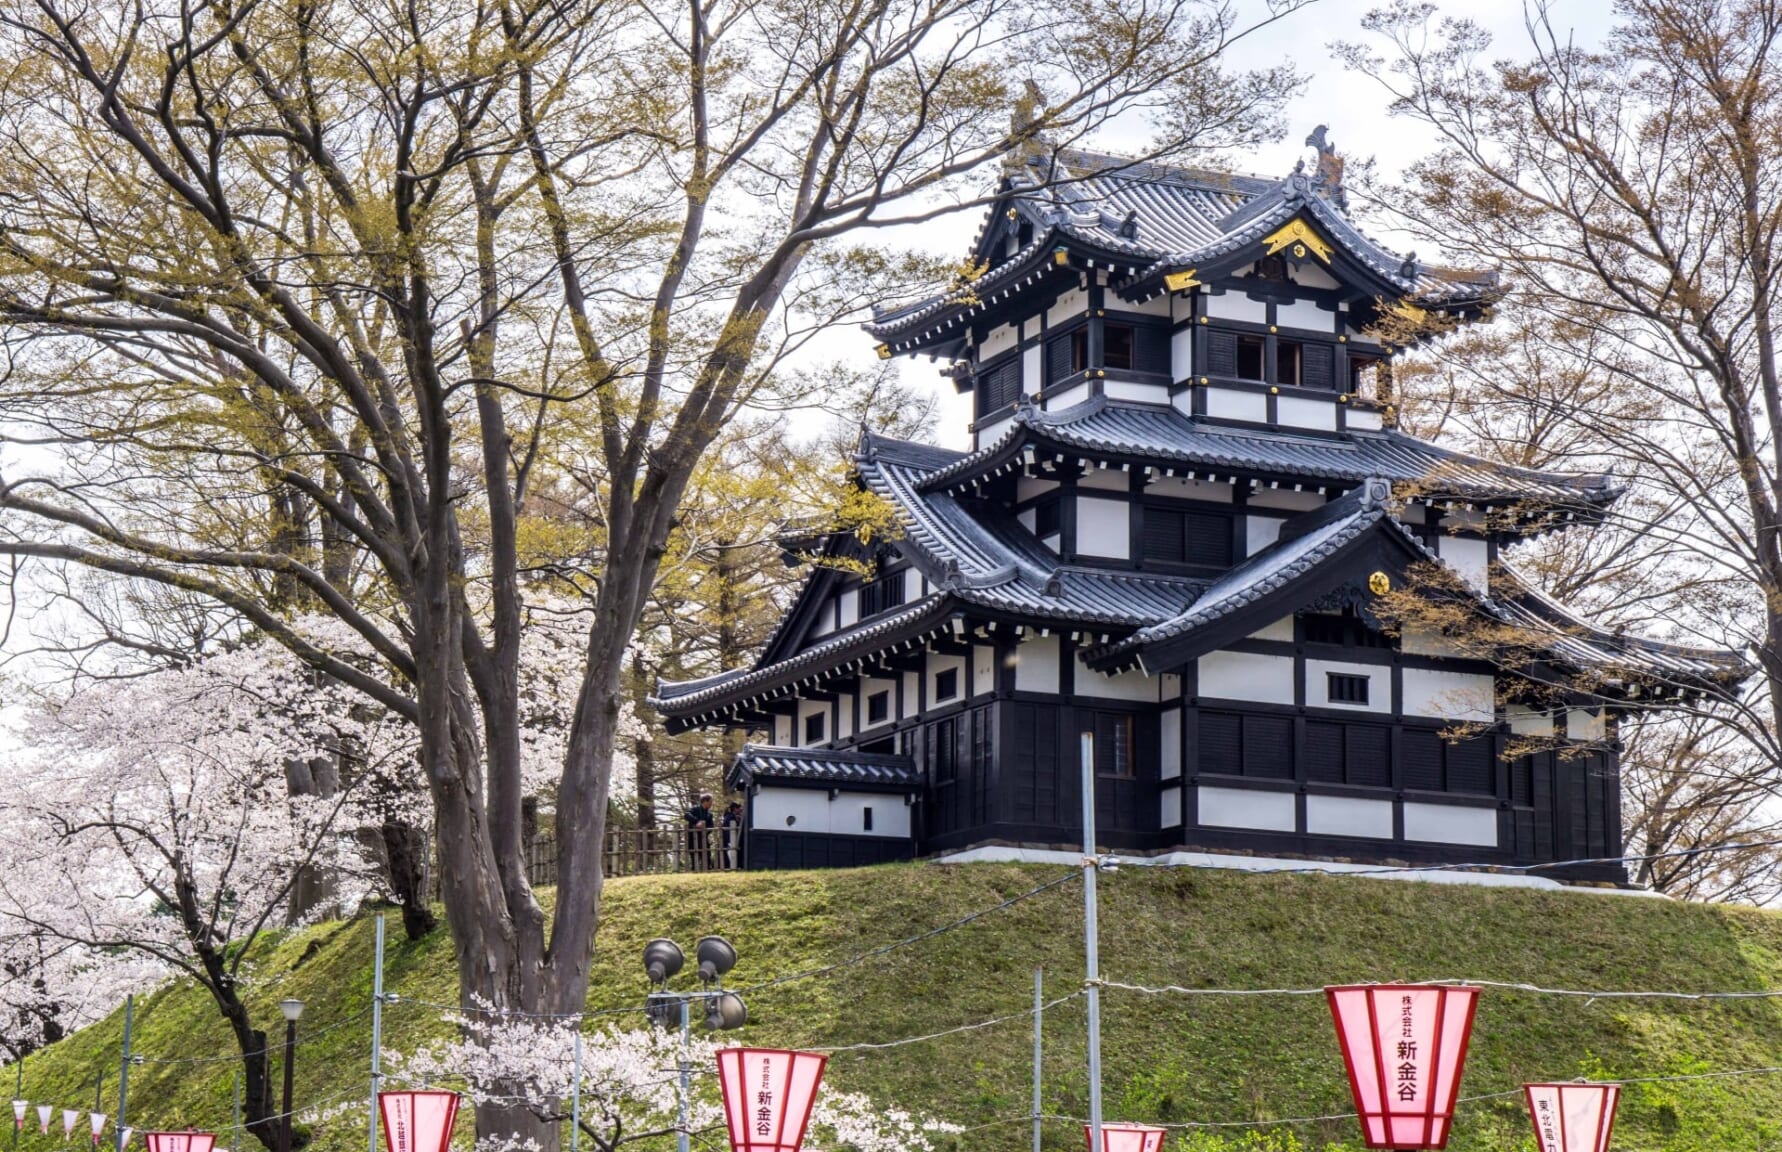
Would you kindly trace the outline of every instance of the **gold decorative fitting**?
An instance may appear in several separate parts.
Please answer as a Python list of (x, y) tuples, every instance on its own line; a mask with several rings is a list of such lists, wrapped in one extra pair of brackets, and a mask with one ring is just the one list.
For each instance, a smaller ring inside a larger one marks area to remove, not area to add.
[(1307, 249), (1305, 243), (1295, 243), (1290, 250), (1295, 258), (1300, 259), (1304, 259), (1307, 254)]
[(1098, 378), (1102, 378), (1105, 379), (1106, 375), (1105, 370), (1098, 370), (1096, 374)]
[(888, 344), (881, 343), (876, 346), (875, 350), (879, 359), (890, 359), (892, 355), (892, 351)]
[(1172, 292), (1183, 291), (1199, 286), (1201, 282), (1196, 277), (1196, 269), (1187, 269), (1187, 270), (1166, 274), (1164, 281), (1166, 288)]
[(1098, 317), (1106, 317), (1106, 309), (1097, 309), (1095, 315)]
[(1269, 327), (1269, 332), (1272, 334), (1278, 332), (1278, 327), (1271, 324)]
[(1055, 264), (1061, 266), (1068, 266), (1069, 262), (1069, 252), (1063, 249), (1055, 249), (1053, 255)]
[(1210, 382), (1208, 377), (1204, 376), (1199, 378), (1199, 384), (1202, 386), (1207, 386)]
[(1345, 393), (1339, 396), (1339, 402), (1345, 404), (1349, 403), (1350, 399), (1349, 395)]
[(1198, 322), (1203, 325), (1208, 324), (1208, 317), (1204, 316), (1198, 317)]
[(1019, 215), (1018, 210), (1011, 206), (1006, 211), (1006, 218), (1012, 221), (1018, 219)]
[(1333, 246), (1325, 240), (1302, 218), (1297, 217), (1263, 239), (1263, 244), (1268, 255), (1276, 255), (1297, 242), (1302, 244), (1327, 265), (1334, 251)]
[(1368, 577), (1368, 588), (1376, 595), (1384, 595), (1390, 591), (1391, 587), (1390, 577), (1383, 571), (1376, 570)]
[(1339, 335), (1337, 339), (1339, 343), (1347, 343), (1347, 335)]
[(1276, 386), (1270, 386), (1269, 391), (1269, 395), (1279, 395), (1279, 388)]
[(1414, 324), (1421, 325), (1427, 321), (1428, 311), (1420, 307), (1401, 300), (1393, 306), (1392, 313)]

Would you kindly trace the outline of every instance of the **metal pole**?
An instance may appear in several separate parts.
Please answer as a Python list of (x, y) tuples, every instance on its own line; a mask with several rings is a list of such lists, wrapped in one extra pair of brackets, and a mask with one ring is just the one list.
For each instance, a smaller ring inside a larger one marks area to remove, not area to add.
[(287, 1018), (285, 1044), (283, 1078), (283, 1100), (278, 1139), (278, 1152), (291, 1152), (291, 1131), (294, 1070), (294, 1052), (297, 1022)]
[[(15, 1067), (15, 1089), (14, 1100), (23, 1099), (22, 1084), (22, 1069), (26, 1056), (21, 1055)], [(15, 1117), (12, 1146), (15, 1152), (18, 1146), (19, 1136), (23, 1124)]]
[(1032, 1152), (1041, 1152), (1042, 1128), (1042, 1103), (1041, 1096), (1042, 1050), (1043, 980), (1043, 969), (1036, 967), (1034, 974), (1032, 1102)]
[(124, 1139), (127, 1121), (128, 1072), (132, 1057), (131, 1048), (133, 1029), (133, 994), (126, 997), (119, 1089), (119, 1101), (117, 1122), (114, 1134), (114, 1152), (123, 1152), (125, 1146)]
[(1091, 1152), (1103, 1152), (1099, 981), (1096, 837), (1094, 739), (1092, 732), (1084, 732), (1081, 739), (1081, 766), (1083, 827), (1084, 917), (1088, 1039), (1088, 1067)]
[(368, 1152), (378, 1152), (379, 1092), (381, 1077), (381, 1029), (383, 1002), (383, 975), (385, 948), (385, 916), (380, 912), (375, 919), (374, 978), (372, 1013), (371, 1063)]
[(234, 1122), (231, 1145), (232, 1152), (239, 1152), (239, 1145), (242, 1128), (242, 1102), (241, 1095), (240, 1074), (238, 1070), (233, 1076), (233, 1085), (232, 1094), (234, 1114)]
[(689, 1152), (690, 1138), (689, 1130), (690, 1122), (689, 1112), (690, 1098), (690, 1072), (688, 1060), (688, 1047), (690, 1039), (690, 997), (683, 994), (680, 998), (680, 1019), (681, 1041), (679, 1059), (679, 1118), (677, 1136), (677, 1152)]
[(582, 1063), (582, 1047), (583, 1039), (579, 1020), (574, 1037), (572, 1094), (571, 1109), (571, 1139), (570, 1146), (571, 1152), (579, 1152), (579, 1129), (580, 1079)]

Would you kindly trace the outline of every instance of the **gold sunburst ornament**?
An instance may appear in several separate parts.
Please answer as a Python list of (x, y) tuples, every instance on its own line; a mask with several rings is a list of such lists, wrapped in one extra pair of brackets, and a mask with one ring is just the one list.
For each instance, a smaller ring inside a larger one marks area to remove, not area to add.
[(1375, 570), (1368, 579), (1368, 588), (1376, 595), (1384, 595), (1391, 590), (1391, 580), (1384, 571)]

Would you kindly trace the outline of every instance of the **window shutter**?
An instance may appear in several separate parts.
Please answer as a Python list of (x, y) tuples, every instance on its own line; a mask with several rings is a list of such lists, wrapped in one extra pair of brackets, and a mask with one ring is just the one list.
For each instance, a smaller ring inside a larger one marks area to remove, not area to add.
[(1145, 507), (1143, 511), (1143, 555), (1146, 560), (1166, 562), (1181, 562), (1184, 558), (1184, 518), (1182, 514), (1154, 507)]
[(1405, 731), (1402, 738), (1401, 752), (1403, 759), (1403, 781), (1406, 788), (1438, 791), (1442, 789), (1442, 755), (1441, 738), (1437, 733), (1424, 731)]
[(1389, 735), (1387, 728), (1375, 725), (1349, 725), (1345, 733), (1345, 747), (1347, 766), (1347, 783), (1362, 786), (1390, 786)]
[(1305, 726), (1305, 747), (1307, 779), (1315, 782), (1341, 783), (1343, 779), (1344, 732), (1342, 725), (1326, 722), (1308, 721)]
[(1292, 721), (1286, 717), (1263, 716), (1245, 716), (1243, 720), (1243, 775), (1250, 777), (1284, 779), (1291, 778), (1293, 774), (1292, 755)]
[(1209, 330), (1207, 334), (1207, 344), (1208, 356), (1207, 373), (1214, 376), (1235, 377), (1237, 373), (1237, 334), (1229, 331)]
[(1187, 562), (1227, 568), (1233, 560), (1231, 555), (1233, 536), (1230, 518), (1222, 515), (1193, 513), (1185, 516), (1184, 537), (1185, 558)]
[(1050, 340), (1047, 345), (1047, 386), (1055, 385), (1071, 375), (1073, 370), (1071, 337), (1068, 333)]
[(980, 414), (995, 412), (1013, 403), (1019, 394), (1020, 384), (1020, 358), (1018, 353), (978, 376)]
[(1163, 326), (1141, 325), (1136, 328), (1135, 369), (1142, 371), (1168, 375), (1172, 373), (1170, 332)]
[(1301, 385), (1309, 388), (1334, 389), (1334, 357), (1332, 345), (1308, 341), (1302, 349)]
[(1447, 749), (1447, 781), (1449, 789), (1456, 792), (1491, 794), (1495, 791), (1492, 778), (1493, 754), (1493, 740), (1488, 736), (1448, 744)]
[(1231, 714), (1202, 712), (1199, 717), (1199, 743), (1198, 770), (1203, 773), (1241, 775), (1241, 742), (1239, 717)]

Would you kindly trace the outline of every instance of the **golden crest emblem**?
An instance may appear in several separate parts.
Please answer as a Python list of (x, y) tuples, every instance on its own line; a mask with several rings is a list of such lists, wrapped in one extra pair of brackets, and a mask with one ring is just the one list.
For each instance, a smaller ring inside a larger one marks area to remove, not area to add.
[(1385, 572), (1376, 570), (1370, 576), (1368, 580), (1368, 587), (1376, 595), (1383, 595), (1390, 591), (1391, 585), (1390, 579)]

